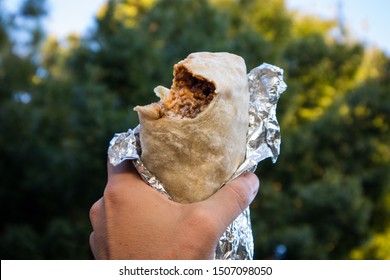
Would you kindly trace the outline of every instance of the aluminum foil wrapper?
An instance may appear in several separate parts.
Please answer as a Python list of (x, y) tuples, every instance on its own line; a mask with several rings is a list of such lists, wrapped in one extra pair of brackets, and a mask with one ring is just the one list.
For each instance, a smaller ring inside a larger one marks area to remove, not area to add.
[[(280, 128), (276, 116), (277, 103), (282, 93), (286, 90), (287, 86), (283, 80), (283, 70), (276, 66), (264, 63), (259, 66), (251, 70), (249, 74), (247, 75), (250, 95), (249, 114), (249, 126), (247, 140), (246, 159), (228, 181), (230, 181), (247, 171), (255, 171), (259, 162), (270, 157), (275, 162), (280, 152), (280, 147), (281, 139)], [(249, 207), (229, 226), (221, 237), (215, 252), (215, 259), (226, 260), (253, 260), (254, 246)], [(111, 164), (116, 165), (120, 164), (123, 160), (132, 160), (141, 177), (152, 187), (156, 189), (165, 196), (170, 198), (169, 194), (165, 191), (164, 187), (154, 175), (149, 172), (140, 160), (139, 155), (141, 154), (139, 138), (139, 124), (138, 126), (123, 133), (117, 133), (110, 142), (108, 150), (108, 157)]]

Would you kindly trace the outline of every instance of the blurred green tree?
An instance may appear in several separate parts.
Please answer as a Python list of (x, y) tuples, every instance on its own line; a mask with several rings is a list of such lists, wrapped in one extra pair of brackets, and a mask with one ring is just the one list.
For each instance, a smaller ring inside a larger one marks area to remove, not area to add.
[[(1, 172), (0, 181), (1, 189), (0, 194), (2, 213), (6, 213), (1, 225), (1, 237), (0, 246), (2, 258), (13, 259), (35, 259), (39, 258), (68, 259), (90, 258), (88, 235), (90, 228), (88, 217), (88, 209), (101, 194), (105, 182), (106, 148), (109, 140), (114, 132), (126, 129), (131, 120), (127, 110), (117, 110), (119, 101), (107, 88), (104, 84), (99, 84), (90, 76), (81, 82), (81, 78), (68, 66), (74, 57), (79, 55), (81, 42), (79, 38), (70, 35), (63, 47), (57, 40), (49, 39), (40, 47), (41, 41), (33, 42), (34, 48), (28, 48), (31, 52), (18, 51), (18, 38), (12, 38), (8, 32), (15, 27), (9, 22), (2, 26), (7, 36), (2, 48), (0, 60), (0, 73), (1, 105), (0, 114), (0, 164)], [(42, 49), (37, 62), (35, 55), (35, 49)], [(35, 1), (36, 5), (45, 3)], [(17, 16), (26, 16), (21, 12)]]

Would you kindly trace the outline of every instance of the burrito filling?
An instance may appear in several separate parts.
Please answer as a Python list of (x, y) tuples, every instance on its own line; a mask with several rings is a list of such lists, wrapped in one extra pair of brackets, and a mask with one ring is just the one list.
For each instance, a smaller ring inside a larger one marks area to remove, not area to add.
[(167, 98), (163, 98), (159, 103), (161, 107), (161, 116), (163, 117), (169, 115), (180, 116), (184, 118), (194, 118), (207, 107), (207, 106), (213, 99), (216, 94), (215, 90), (215, 86), (213, 83), (199, 77), (194, 76), (184, 67), (178, 67), (175, 71), (175, 77), (169, 94)]

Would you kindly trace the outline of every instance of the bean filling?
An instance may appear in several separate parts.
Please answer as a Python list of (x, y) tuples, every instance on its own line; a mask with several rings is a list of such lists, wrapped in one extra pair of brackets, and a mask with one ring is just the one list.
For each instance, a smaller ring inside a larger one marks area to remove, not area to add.
[(160, 101), (161, 109), (161, 116), (172, 115), (178, 115), (187, 118), (194, 118), (207, 107), (207, 106), (213, 99), (216, 94), (214, 84), (206, 80), (195, 77), (183, 67), (181, 67), (176, 70), (173, 84), (171, 88), (169, 97)]

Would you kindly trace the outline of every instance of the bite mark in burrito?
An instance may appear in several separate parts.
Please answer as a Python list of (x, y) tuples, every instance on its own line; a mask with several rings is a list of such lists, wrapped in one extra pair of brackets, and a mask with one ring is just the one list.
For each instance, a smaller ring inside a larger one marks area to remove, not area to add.
[[(211, 102), (215, 95), (215, 88), (214, 84), (200, 77), (194, 77), (184, 66), (178, 66), (175, 70), (175, 77), (169, 94), (166, 98), (163, 94), (160, 102), (162, 109), (162, 116), (174, 115), (191, 118), (195, 117), (207, 107), (207, 105)], [(159, 88), (156, 88), (157, 93)]]

